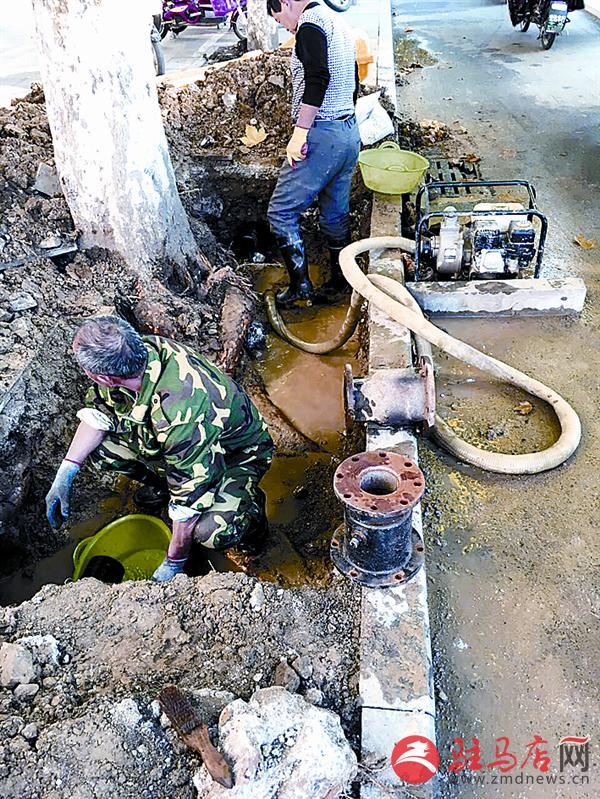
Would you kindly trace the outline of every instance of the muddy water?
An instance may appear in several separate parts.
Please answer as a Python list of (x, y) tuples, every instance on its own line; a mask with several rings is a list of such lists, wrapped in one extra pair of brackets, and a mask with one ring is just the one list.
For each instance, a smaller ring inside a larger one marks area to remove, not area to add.
[(73, 554), (78, 543), (82, 540), (94, 534), (113, 520), (128, 513), (137, 512), (131, 502), (131, 491), (125, 480), (119, 480), (119, 493), (100, 502), (94, 516), (74, 524), (69, 530), (69, 543), (63, 548), (49, 557), (41, 559), (34, 566), (25, 568), (7, 577), (0, 580), (0, 604), (7, 605), (20, 603), (32, 597), (43, 585), (50, 584), (60, 585), (71, 578), (73, 573)]
[[(287, 585), (324, 584), (331, 578), (332, 568), (329, 558), (329, 539), (341, 517), (341, 510), (333, 495), (331, 481), (344, 441), (345, 426), (342, 383), (344, 363), (356, 363), (359, 345), (355, 335), (341, 350), (326, 356), (310, 355), (292, 347), (274, 335), (269, 334), (265, 353), (258, 366), (271, 400), (279, 407), (298, 429), (322, 448), (323, 452), (293, 457), (277, 457), (262, 484), (268, 499), (267, 511), (274, 543), (259, 564), (258, 575), (267, 579), (274, 579)], [(331, 337), (338, 331), (345, 317), (347, 305), (343, 302), (334, 306), (321, 306), (284, 312), (285, 319), (292, 333), (308, 341), (320, 341)], [(262, 270), (256, 286), (262, 292), (282, 278), (282, 270), (268, 267)], [(316, 280), (316, 269), (311, 267), (311, 277)]]

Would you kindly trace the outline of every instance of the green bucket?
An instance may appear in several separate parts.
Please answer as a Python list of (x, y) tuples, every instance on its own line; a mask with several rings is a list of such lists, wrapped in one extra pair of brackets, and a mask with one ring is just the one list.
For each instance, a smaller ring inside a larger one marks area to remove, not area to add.
[(430, 165), (427, 159), (415, 153), (401, 149), (395, 142), (388, 141), (376, 148), (365, 150), (360, 153), (358, 160), (364, 183), (371, 190), (385, 194), (399, 195), (412, 192), (418, 185)]
[(165, 557), (171, 538), (171, 533), (168, 527), (161, 519), (146, 514), (132, 514), (115, 520), (90, 537), (83, 539), (77, 546), (73, 554), (74, 570), (73, 581), (80, 579), (91, 559), (97, 556), (107, 556), (120, 562), (125, 570), (123, 581), (149, 579)]

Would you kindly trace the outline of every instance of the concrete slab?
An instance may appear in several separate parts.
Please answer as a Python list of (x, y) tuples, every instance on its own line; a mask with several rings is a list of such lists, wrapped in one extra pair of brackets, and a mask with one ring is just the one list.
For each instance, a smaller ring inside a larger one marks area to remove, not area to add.
[[(361, 799), (386, 799), (407, 795), (391, 764), (391, 755), (396, 742), (410, 734), (421, 734), (435, 742), (435, 708), (425, 566), (416, 577), (404, 586), (385, 589), (362, 589), (359, 690), (362, 706), (361, 760), (366, 770), (365, 781), (361, 786)], [(372, 305), (369, 309), (369, 373), (382, 369), (408, 367), (412, 362), (411, 333)], [(390, 429), (367, 424), (367, 450), (384, 449), (399, 452), (414, 461), (418, 461), (417, 443), (411, 429)], [(371, 223), (371, 235), (398, 235), (400, 205), (399, 198), (375, 195)], [(369, 272), (402, 279), (403, 271), (399, 251), (371, 252)], [(431, 781), (417, 790), (410, 786), (410, 796), (428, 799), (434, 796), (435, 782)], [(413, 526), (422, 534), (421, 513), (419, 505), (413, 513)]]
[(424, 311), (429, 314), (463, 316), (484, 316), (488, 315), (501, 316), (573, 315), (581, 313), (586, 295), (586, 287), (584, 281), (578, 278), (570, 277), (557, 279), (530, 279), (422, 282), (408, 283), (407, 287)]

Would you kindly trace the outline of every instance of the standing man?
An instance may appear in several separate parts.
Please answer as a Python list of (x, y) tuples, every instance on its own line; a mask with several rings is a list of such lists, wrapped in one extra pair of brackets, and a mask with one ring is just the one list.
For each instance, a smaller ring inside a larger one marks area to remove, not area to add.
[(86, 407), (76, 414), (81, 421), (46, 499), (47, 517), (54, 528), (69, 516), (71, 485), (86, 457), (98, 468), (124, 474), (144, 484), (136, 497), (142, 504), (168, 505), (174, 533), (165, 559), (152, 576), (157, 581), (166, 581), (183, 571), (193, 539), (207, 547), (221, 550), (236, 545), (248, 552), (257, 551), (266, 532), (265, 497), (257, 485), (271, 463), (273, 445), (263, 419), (241, 388), (202, 356), (182, 344), (157, 336), (142, 337), (126, 321), (114, 316), (91, 318), (82, 324), (74, 337), (73, 350), (78, 364), (94, 384), (86, 398)]
[(345, 289), (347, 285), (339, 265), (339, 253), (349, 242), (349, 205), (352, 176), (360, 151), (360, 138), (354, 111), (358, 85), (358, 74), (355, 57), (355, 43), (350, 31), (316, 0), (267, 0), (268, 12), (289, 31), (296, 34), (295, 46), (291, 58), (292, 82), (292, 117), (295, 127), (286, 150), (287, 157), (282, 167), (268, 210), (269, 224), (275, 236), (289, 274), (290, 286), (276, 297), (283, 308), (301, 300), (311, 300), (314, 292), (309, 276), (306, 254), (300, 231), (300, 215), (318, 198), (320, 210), (320, 226), (328, 244), (332, 276), (321, 292), (331, 299)]

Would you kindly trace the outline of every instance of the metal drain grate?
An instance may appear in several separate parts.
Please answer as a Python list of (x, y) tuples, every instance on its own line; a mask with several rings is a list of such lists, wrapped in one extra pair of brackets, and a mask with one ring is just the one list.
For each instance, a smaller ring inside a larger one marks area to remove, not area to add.
[[(429, 174), (433, 182), (443, 182), (474, 181), (483, 180), (479, 164), (462, 160), (456, 161), (451, 161), (441, 156), (440, 152), (431, 152), (425, 154), (431, 165)], [(467, 187), (462, 189), (456, 188), (445, 188), (440, 191), (440, 197), (453, 197), (471, 195), (471, 189)], [(496, 191), (492, 188), (484, 188), (478, 187), (476, 194), (492, 196)]]

